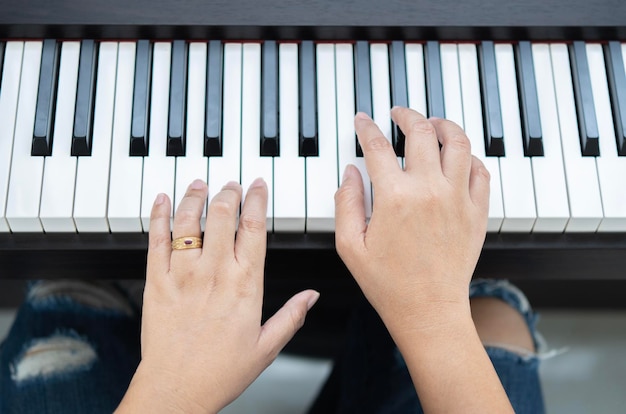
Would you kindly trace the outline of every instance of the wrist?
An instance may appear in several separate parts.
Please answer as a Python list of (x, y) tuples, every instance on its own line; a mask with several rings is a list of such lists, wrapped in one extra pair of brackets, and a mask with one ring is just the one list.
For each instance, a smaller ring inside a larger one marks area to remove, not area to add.
[(158, 370), (152, 370), (140, 363), (127, 391), (116, 412), (121, 413), (149, 412), (154, 413), (217, 413), (221, 407), (215, 407), (196, 401), (183, 382), (169, 379)]
[(440, 342), (449, 342), (455, 338), (463, 339), (469, 333), (475, 334), (476, 330), (472, 319), (469, 299), (464, 300), (421, 303), (417, 304), (412, 307), (405, 308), (401, 315), (397, 314), (391, 317), (383, 318), (392, 337), (400, 348), (405, 344), (413, 349), (433, 346)]

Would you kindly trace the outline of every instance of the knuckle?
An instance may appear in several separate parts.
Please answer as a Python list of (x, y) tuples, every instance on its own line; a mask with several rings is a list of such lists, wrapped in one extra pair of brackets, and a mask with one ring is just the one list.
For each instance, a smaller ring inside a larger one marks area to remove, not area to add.
[(175, 218), (175, 222), (188, 222), (195, 221), (199, 220), (199, 215), (197, 212), (190, 208), (179, 208), (176, 213)]
[(148, 245), (149, 250), (160, 250), (160, 248), (171, 243), (171, 239), (169, 234), (168, 232), (167, 236), (163, 235), (156, 235), (152, 233), (150, 233), (151, 237), (149, 237), (149, 240)]
[(459, 150), (466, 152), (471, 153), (471, 144), (469, 140), (465, 134), (461, 132), (455, 132), (446, 140), (446, 144)]
[(246, 231), (251, 232), (257, 233), (264, 232), (266, 228), (266, 222), (265, 218), (260, 216), (248, 213), (240, 217), (239, 224), (240, 229), (242, 229)]
[(421, 135), (436, 135), (436, 131), (434, 126), (430, 121), (426, 119), (421, 118), (413, 121), (410, 127), (412, 132)]
[(483, 176), (486, 180), (490, 181), (491, 177), (491, 175), (487, 168), (483, 165), (480, 165), (478, 169), (478, 173)]
[(372, 138), (366, 142), (365, 149), (372, 152), (389, 151), (391, 148), (391, 143), (384, 136), (380, 135), (376, 135), (376, 136)]
[(351, 193), (349, 188), (345, 186), (341, 186), (343, 187), (339, 187), (335, 193), (334, 198), (336, 204), (340, 204), (345, 202), (350, 199), (350, 195)]
[(229, 217), (233, 215), (235, 209), (230, 203), (225, 200), (220, 200), (214, 199), (212, 203), (210, 203), (209, 208), (209, 214), (219, 217)]
[(236, 293), (239, 298), (245, 298), (254, 297), (257, 293), (257, 288), (255, 284), (250, 282), (248, 279), (244, 279), (234, 282), (236, 283), (235, 290)]

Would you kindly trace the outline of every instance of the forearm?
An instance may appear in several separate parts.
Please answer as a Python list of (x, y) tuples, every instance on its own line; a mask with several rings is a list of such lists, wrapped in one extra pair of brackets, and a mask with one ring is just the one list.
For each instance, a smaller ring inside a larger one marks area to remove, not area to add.
[(391, 329), (392, 334), (406, 362), (425, 413), (514, 413), (512, 408), (494, 368), (479, 338), (471, 318), (468, 305), (467, 309), (451, 312), (449, 317), (441, 314), (432, 317), (429, 324), (421, 322), (419, 329)]

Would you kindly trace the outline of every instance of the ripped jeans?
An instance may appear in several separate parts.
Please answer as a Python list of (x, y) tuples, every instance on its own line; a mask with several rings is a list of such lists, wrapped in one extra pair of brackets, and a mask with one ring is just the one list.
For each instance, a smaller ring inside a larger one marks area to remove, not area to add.
[[(338, 413), (421, 414), (423, 410), (403, 358), (378, 315), (368, 303), (364, 301), (354, 314), (349, 324), (346, 345), (341, 356), (336, 360), (333, 370), (309, 414)], [(529, 327), (537, 353), (522, 355), (494, 344), (485, 346), (488, 355), (517, 414), (543, 414), (545, 410), (538, 372), (540, 361), (556, 353), (546, 351), (546, 343), (536, 329), (537, 316), (532, 310), (525, 295), (513, 285), (503, 280), (472, 280), (470, 287), (470, 298), (491, 297), (502, 300), (520, 312)]]
[(112, 413), (120, 402), (140, 360), (140, 326), (138, 314), (122, 292), (105, 283), (86, 283), (78, 281), (42, 281), (32, 285), (7, 337), (0, 347), (0, 413)]
[[(0, 346), (0, 413), (112, 413), (123, 397), (140, 359), (140, 325), (138, 309), (123, 291), (110, 284), (97, 282), (65, 281), (41, 281), (32, 285), (6, 340)], [(373, 413), (388, 414), (423, 413), (405, 363), (375, 311), (365, 303), (350, 322), (346, 349), (343, 356), (336, 364), (311, 413)], [(546, 356), (545, 345), (535, 328), (536, 317), (523, 294), (505, 281), (475, 280), (470, 287), (470, 297), (490, 296), (504, 300), (523, 315), (533, 335), (538, 354), (522, 356), (497, 346), (486, 346), (487, 351), (517, 414), (543, 414), (544, 408), (538, 373), (539, 361)]]

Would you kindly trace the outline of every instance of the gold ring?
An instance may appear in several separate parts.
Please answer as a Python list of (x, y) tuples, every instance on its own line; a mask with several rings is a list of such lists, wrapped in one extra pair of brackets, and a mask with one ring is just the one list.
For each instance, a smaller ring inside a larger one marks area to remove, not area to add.
[(202, 239), (199, 237), (180, 237), (173, 240), (171, 244), (173, 250), (180, 250), (189, 249), (202, 248)]

